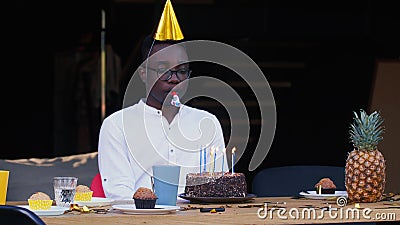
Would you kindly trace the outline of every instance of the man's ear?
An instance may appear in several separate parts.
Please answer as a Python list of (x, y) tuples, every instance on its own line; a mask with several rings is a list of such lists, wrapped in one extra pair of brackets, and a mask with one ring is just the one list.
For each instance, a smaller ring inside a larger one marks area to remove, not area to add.
[(139, 75), (143, 83), (146, 83), (147, 78), (146, 73), (145, 67), (144, 69), (142, 66), (140, 66), (139, 71)]

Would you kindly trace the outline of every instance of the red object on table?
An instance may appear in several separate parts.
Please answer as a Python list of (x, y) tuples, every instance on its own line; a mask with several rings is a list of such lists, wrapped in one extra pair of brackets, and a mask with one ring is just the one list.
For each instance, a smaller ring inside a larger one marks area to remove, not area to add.
[(97, 173), (94, 178), (93, 178), (91, 183), (90, 188), (93, 192), (93, 197), (101, 197), (105, 198), (106, 197), (102, 186), (102, 182), (100, 173)]

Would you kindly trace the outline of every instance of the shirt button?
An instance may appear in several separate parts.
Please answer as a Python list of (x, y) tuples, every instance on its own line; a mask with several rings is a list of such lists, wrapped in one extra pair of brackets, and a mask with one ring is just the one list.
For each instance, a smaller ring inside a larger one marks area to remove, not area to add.
[(175, 151), (172, 149), (169, 151), (172, 153)]

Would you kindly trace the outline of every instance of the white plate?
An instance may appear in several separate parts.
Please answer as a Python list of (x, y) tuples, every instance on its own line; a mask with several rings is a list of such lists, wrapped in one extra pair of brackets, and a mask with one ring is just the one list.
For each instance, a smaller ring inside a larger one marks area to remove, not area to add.
[(328, 199), (328, 198), (344, 196), (346, 197), (348, 196), (346, 191), (335, 191), (335, 193), (333, 194), (317, 194), (317, 192), (315, 191), (309, 191), (305, 192), (303, 191), (298, 194), (306, 198), (313, 199)]
[(33, 210), (29, 208), (29, 205), (19, 205), (17, 206), (22, 207), (28, 209), (33, 212), (39, 216), (55, 216), (65, 214), (63, 213), (67, 210), (69, 210), (69, 208), (56, 206), (50, 206), (52, 207), (48, 210)]
[(79, 205), (77, 206), (83, 207), (81, 206), (94, 207), (98, 207), (110, 205), (113, 203), (113, 200), (108, 198), (92, 197), (92, 200), (90, 201), (75, 201), (73, 202)]
[(134, 204), (134, 199), (116, 199), (113, 201), (113, 205), (121, 205)]
[(175, 211), (180, 209), (180, 207), (179, 206), (159, 205), (155, 205), (155, 208), (153, 209), (136, 209), (135, 205), (133, 204), (129, 204), (125, 205), (113, 205), (112, 208), (115, 209), (116, 209), (128, 214), (166, 214), (171, 212), (175, 212)]

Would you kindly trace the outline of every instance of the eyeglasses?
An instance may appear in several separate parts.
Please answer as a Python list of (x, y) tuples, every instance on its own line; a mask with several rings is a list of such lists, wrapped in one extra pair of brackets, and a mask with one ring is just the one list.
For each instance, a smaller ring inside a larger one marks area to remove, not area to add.
[(175, 73), (179, 81), (182, 81), (189, 78), (192, 71), (188, 69), (169, 70), (161, 69), (155, 69), (148, 67), (146, 67), (150, 70), (151, 70), (158, 73), (157, 74), (159, 78), (159, 80), (166, 81), (170, 80), (173, 74)]

